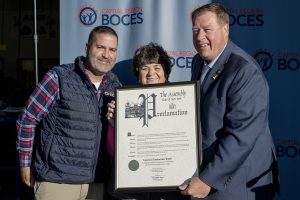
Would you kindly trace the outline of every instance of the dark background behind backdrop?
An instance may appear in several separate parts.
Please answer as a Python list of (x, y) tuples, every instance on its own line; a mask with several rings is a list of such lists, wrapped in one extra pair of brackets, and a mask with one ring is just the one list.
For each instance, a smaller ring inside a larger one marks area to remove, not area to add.
[[(15, 123), (16, 118), (19, 112), (19, 108), (23, 106), (35, 86), (34, 63), (33, 23), (34, 18), (33, 7), (33, 0), (0, 0), (0, 128), (1, 138), (0, 151), (3, 156), (0, 160), (0, 199), (6, 200), (17, 199), (33, 199), (32, 192), (24, 184), (19, 182), (16, 156), (15, 143), (16, 138)], [(54, 65), (59, 64), (59, 0), (37, 0), (37, 18), (39, 70), (39, 78), (41, 78), (48, 69)]]

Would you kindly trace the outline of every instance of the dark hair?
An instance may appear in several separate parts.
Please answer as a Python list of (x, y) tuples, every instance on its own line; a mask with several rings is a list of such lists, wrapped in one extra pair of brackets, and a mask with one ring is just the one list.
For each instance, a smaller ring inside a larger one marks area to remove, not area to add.
[(198, 16), (206, 12), (211, 12), (216, 13), (219, 24), (224, 25), (229, 23), (229, 14), (224, 6), (218, 3), (208, 3), (210, 4), (206, 4), (200, 7), (199, 7), (193, 11), (191, 17), (192, 15), (192, 23), (194, 26), (195, 18)]
[(163, 68), (166, 80), (168, 81), (169, 76), (171, 72), (172, 64), (170, 58), (166, 52), (163, 48), (163, 47), (155, 43), (150, 43), (147, 45), (143, 46), (136, 50), (133, 59), (133, 67), (132, 69), (134, 74), (138, 79), (139, 75), (139, 68), (147, 64), (161, 64)]
[(92, 42), (94, 39), (96, 34), (103, 33), (107, 33), (115, 36), (117, 39), (118, 41), (118, 36), (114, 29), (110, 28), (112, 27), (104, 26), (98, 26), (94, 28), (93, 28), (89, 35), (88, 39), (88, 43)]

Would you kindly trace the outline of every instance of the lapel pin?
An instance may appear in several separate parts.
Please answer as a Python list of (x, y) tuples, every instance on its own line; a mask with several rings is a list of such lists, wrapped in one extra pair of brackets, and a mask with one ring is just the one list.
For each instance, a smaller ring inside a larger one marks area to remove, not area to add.
[(220, 75), (222, 71), (221, 70), (217, 70), (217, 72), (212, 76), (212, 80), (216, 80)]

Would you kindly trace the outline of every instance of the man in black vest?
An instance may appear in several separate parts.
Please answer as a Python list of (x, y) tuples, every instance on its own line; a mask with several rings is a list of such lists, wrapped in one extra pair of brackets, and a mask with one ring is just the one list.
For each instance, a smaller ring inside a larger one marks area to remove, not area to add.
[[(23, 111), (17, 121), (17, 150), (19, 154), (21, 177), (24, 183), (30, 187), (34, 187), (34, 193), (37, 200), (53, 200), (61, 199), (68, 200), (83, 199), (87, 198), (89, 188), (93, 182), (104, 182), (106, 171), (105, 165), (106, 156), (105, 145), (107, 129), (107, 121), (105, 116), (107, 111), (106, 105), (114, 96), (114, 88), (121, 86), (118, 79), (111, 71), (116, 61), (118, 40), (118, 36), (112, 28), (104, 26), (98, 26), (91, 31), (86, 46), (86, 57), (81, 56), (76, 58), (73, 63), (53, 67), (37, 86), (30, 97)], [(97, 198), (103, 199), (99, 194)]]

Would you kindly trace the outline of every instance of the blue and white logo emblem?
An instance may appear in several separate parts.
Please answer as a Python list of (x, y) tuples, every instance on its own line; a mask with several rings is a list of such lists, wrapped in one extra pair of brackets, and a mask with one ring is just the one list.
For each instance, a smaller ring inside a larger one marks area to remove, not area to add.
[(270, 53), (266, 51), (261, 51), (259, 52), (258, 52), (253, 56), (256, 60), (260, 66), (263, 71), (267, 71), (268, 70), (272, 67), (273, 61), (272, 57)]
[(87, 26), (93, 25), (96, 22), (97, 18), (97, 14), (95, 10), (93, 8), (89, 7), (86, 7), (84, 8), (80, 11), (79, 16), (81, 23)]

